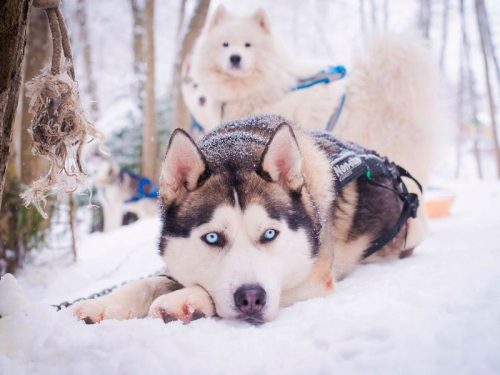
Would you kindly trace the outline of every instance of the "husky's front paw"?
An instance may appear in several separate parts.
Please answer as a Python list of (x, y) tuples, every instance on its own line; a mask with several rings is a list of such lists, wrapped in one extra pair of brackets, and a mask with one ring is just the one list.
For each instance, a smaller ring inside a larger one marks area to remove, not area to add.
[(167, 323), (175, 320), (179, 320), (186, 324), (192, 321), (200, 318), (213, 316), (215, 312), (212, 300), (208, 293), (202, 288), (198, 286), (194, 286), (178, 290), (169, 294), (163, 295), (157, 298), (152, 304), (149, 311), (149, 316), (155, 318), (160, 318)]
[(134, 312), (108, 300), (104, 297), (78, 302), (71, 306), (70, 309), (77, 318), (84, 321), (88, 324), (97, 323), (105, 319), (125, 320), (134, 317)]

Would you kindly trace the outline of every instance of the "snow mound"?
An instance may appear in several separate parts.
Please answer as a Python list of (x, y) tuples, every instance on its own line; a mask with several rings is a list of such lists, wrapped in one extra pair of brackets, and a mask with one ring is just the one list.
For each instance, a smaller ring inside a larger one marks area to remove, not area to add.
[[(472, 184), (452, 189), (458, 193), (451, 217), (431, 222), (431, 235), (412, 257), (392, 263), (361, 266), (349, 277), (338, 284), (336, 292), (329, 297), (301, 302), (283, 310), (275, 321), (256, 327), (243, 322), (202, 319), (185, 326), (178, 322), (167, 324), (157, 320), (106, 321), (97, 325), (86, 325), (74, 319), (67, 311), (57, 312), (45, 305), (29, 305), (0, 320), (0, 374), (181, 374), (202, 373), (206, 374), (259, 373), (288, 374), (316, 373), (381, 374), (498, 374), (500, 370), (500, 248), (498, 242), (498, 230), (500, 222), (500, 184)], [(89, 254), (82, 253), (82, 263), (52, 272), (45, 287), (37, 289), (39, 296), (31, 295), (31, 300), (54, 299), (64, 288), (54, 288), (51, 283), (60, 281), (58, 274), (66, 274), (65, 279), (70, 285), (71, 272), (78, 281), (59, 297), (75, 294), (76, 285), (82, 287), (82, 278), (89, 281), (84, 290), (99, 289), (104, 279), (94, 283), (80, 275), (103, 276), (106, 265), (115, 270), (105, 281), (114, 283), (124, 277), (123, 270), (133, 266), (140, 270), (142, 257), (147, 260), (142, 272), (154, 267), (155, 239), (158, 224), (148, 220), (110, 234), (89, 237), (83, 243)], [(25, 286), (34, 285), (30, 277), (35, 271), (28, 267), (19, 278), (20, 283)], [(91, 270), (100, 263), (99, 272)], [(98, 250), (99, 242), (106, 245)], [(116, 264), (121, 262), (122, 266), (116, 270)]]

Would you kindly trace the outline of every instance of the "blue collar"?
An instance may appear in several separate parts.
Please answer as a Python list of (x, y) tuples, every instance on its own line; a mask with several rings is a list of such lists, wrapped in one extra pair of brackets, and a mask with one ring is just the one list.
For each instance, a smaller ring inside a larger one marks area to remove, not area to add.
[(131, 203), (139, 201), (143, 199), (154, 199), (158, 198), (159, 194), (159, 187), (150, 179), (146, 177), (137, 174), (127, 169), (122, 169), (120, 173), (129, 175), (132, 179), (137, 181), (137, 189), (134, 195), (130, 198), (125, 201), (125, 203)]

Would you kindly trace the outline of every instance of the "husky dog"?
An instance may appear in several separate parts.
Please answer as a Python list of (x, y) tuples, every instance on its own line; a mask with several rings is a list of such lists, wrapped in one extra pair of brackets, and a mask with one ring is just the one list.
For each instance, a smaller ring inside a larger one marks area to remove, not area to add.
[[(321, 84), (306, 89), (291, 91), (300, 79), (318, 72), (294, 62), (280, 47), (273, 35), (271, 25), (265, 11), (260, 9), (250, 16), (237, 16), (230, 13), (221, 5), (207, 22), (193, 52), (192, 72), (210, 100), (217, 114), (203, 124), (208, 131), (223, 122), (248, 116), (269, 113), (280, 115), (309, 130), (324, 130), (329, 119), (339, 108), (342, 96), (346, 94), (346, 101), (334, 130), (335, 137), (353, 142), (374, 150), (413, 171), (414, 175), (425, 184), (433, 155), (434, 143), (445, 122), (442, 105), (439, 95), (439, 72), (422, 41), (410, 34), (373, 37), (349, 69), (347, 78), (327, 85)], [(391, 141), (398, 136), (399, 142)]]
[(103, 209), (104, 223), (104, 232), (116, 229), (122, 225), (124, 215), (129, 212), (135, 214), (139, 219), (147, 217), (155, 217), (158, 213), (158, 205), (156, 199), (146, 198), (138, 200), (133, 199), (137, 192), (138, 182), (131, 173), (121, 169), (117, 163), (113, 161), (110, 157), (96, 152), (88, 158), (89, 172), (93, 184), (97, 190), (97, 198), (101, 204)]
[(216, 315), (223, 318), (241, 319), (254, 323), (262, 323), (275, 319), (280, 308), (301, 300), (328, 295), (334, 291), (336, 281), (346, 276), (359, 263), (401, 258), (410, 255), (423, 236), (421, 217), (406, 219), (380, 250), (371, 255), (365, 252), (394, 227), (404, 209), (402, 200), (395, 194), (392, 173), (373, 173), (351, 181), (339, 189), (343, 180), (358, 164), (353, 161), (349, 165), (335, 163), (351, 152), (367, 153), (367, 157), (382, 160), (373, 153), (352, 144), (344, 144), (325, 132), (308, 133), (294, 127), (280, 116), (265, 115), (226, 124), (209, 133), (197, 145), (184, 130), (176, 130), (171, 137), (161, 171), (160, 194), (163, 225), (159, 245), (169, 278), (155, 277), (133, 282), (104, 297), (79, 303), (73, 306), (74, 313), (82, 319), (95, 322), (105, 319), (122, 319), (147, 316), (160, 317), (167, 321), (177, 319), (187, 322), (198, 317)]

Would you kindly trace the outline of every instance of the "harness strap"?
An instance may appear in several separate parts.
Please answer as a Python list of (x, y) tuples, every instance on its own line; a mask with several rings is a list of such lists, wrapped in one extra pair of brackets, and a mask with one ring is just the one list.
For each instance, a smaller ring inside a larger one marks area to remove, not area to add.
[[(342, 65), (335, 66), (329, 66), (318, 73), (312, 76), (298, 80), (298, 85), (288, 90), (291, 92), (309, 88), (319, 84), (327, 84), (342, 79), (346, 76), (347, 72), (346, 68)], [(325, 127), (326, 131), (332, 131), (339, 119), (346, 100), (346, 95), (343, 94), (335, 111), (329, 119)], [(191, 114), (191, 129), (199, 131), (203, 134), (205, 134), (205, 129)], [(226, 102), (222, 102), (220, 108), (220, 123), (224, 121)]]
[(305, 89), (320, 84), (328, 84), (334, 81), (344, 78), (347, 72), (345, 67), (341, 65), (336, 66), (331, 66), (310, 77), (304, 79), (300, 79), (298, 85), (290, 89), (290, 91), (295, 91)]
[[(347, 151), (342, 152), (337, 158), (333, 160), (333, 171), (337, 179), (336, 190), (339, 191), (352, 181), (364, 176), (369, 184), (394, 192), (402, 200), (403, 206), (400, 215), (394, 225), (378, 238), (363, 252), (362, 259), (365, 259), (381, 249), (396, 237), (404, 225), (410, 217), (414, 218), (416, 217), (419, 204), (419, 199), (417, 194), (409, 192), (407, 187), (402, 178), (403, 177), (409, 178), (415, 182), (421, 192), (423, 191), (420, 183), (404, 168), (391, 162), (386, 158), (382, 158), (375, 154), (370, 153), (360, 154), (353, 150), (346, 148)], [(393, 187), (389, 187), (373, 181), (372, 176), (374, 174), (391, 178)]]
[(325, 128), (326, 131), (331, 132), (335, 127), (339, 119), (345, 103), (346, 99), (346, 94), (343, 94), (340, 100), (340, 102), (336, 110), (332, 115), (328, 121)]
[(205, 134), (205, 131), (203, 126), (196, 120), (194, 116), (191, 116), (191, 126), (192, 130), (196, 130), (202, 133), (203, 134)]
[(134, 195), (130, 198), (124, 201), (127, 203), (131, 203), (139, 201), (143, 199), (154, 199), (158, 198), (159, 192), (159, 187), (150, 179), (146, 177), (137, 174), (131, 171), (126, 169), (122, 169), (120, 173), (128, 174), (134, 180), (138, 181), (137, 185), (137, 189)]
[(373, 244), (363, 252), (362, 259), (365, 259), (373, 254), (382, 248), (395, 238), (409, 218), (416, 218), (419, 204), (419, 199), (417, 194), (409, 192), (406, 185), (402, 179), (402, 176), (412, 179), (417, 185), (421, 193), (423, 192), (421, 184), (405, 169), (398, 165), (392, 164), (397, 174), (392, 173), (394, 178), (394, 189), (389, 188), (370, 179), (368, 179), (370, 184), (395, 192), (403, 202), (403, 206), (399, 217), (392, 227), (372, 243)]

